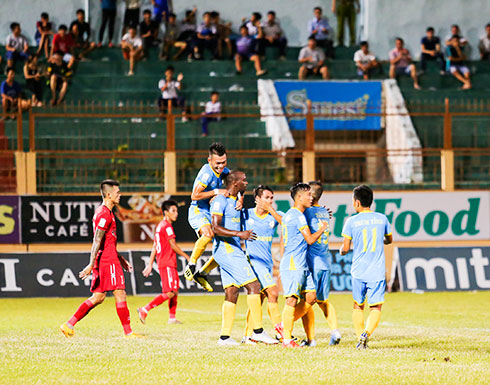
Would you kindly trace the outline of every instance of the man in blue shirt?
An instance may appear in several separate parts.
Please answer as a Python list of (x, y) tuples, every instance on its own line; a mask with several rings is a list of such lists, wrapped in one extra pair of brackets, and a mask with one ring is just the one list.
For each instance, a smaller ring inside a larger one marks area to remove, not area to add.
[[(5, 119), (12, 118), (10, 119), (15, 119), (16, 116), (15, 113), (17, 111), (21, 94), (21, 87), (15, 80), (15, 72), (13, 68), (7, 68), (7, 78), (2, 82), (0, 87), (2, 100), (2, 106)], [(10, 116), (8, 115), (10, 112)]]
[[(385, 215), (371, 211), (370, 207), (373, 201), (373, 192), (367, 185), (360, 185), (353, 189), (353, 206), (358, 214), (348, 219), (344, 226), (342, 233), (344, 241), (339, 251), (341, 255), (346, 255), (349, 251), (353, 242), (353, 255), (351, 268), (352, 284), (352, 292), (354, 301), (353, 322), (358, 338), (357, 349), (363, 349), (367, 348), (368, 339), (379, 324), (386, 286), (384, 245), (392, 244), (392, 234), (389, 222)], [(363, 312), (366, 299), (370, 309), (366, 327), (364, 327), (364, 317)]]
[(310, 37), (314, 37), (317, 42), (317, 45), (325, 50), (325, 55), (329, 58), (333, 58), (334, 54), (332, 34), (332, 30), (327, 18), (322, 15), (322, 7), (315, 7), (313, 13), (314, 11), (314, 18), (309, 21), (308, 28), (308, 32)]

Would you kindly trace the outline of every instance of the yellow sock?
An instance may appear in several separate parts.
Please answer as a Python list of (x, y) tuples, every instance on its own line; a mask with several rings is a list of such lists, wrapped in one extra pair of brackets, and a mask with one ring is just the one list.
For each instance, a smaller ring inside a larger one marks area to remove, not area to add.
[(221, 336), (230, 336), (234, 320), (236, 307), (236, 304), (233, 303), (228, 301), (224, 301), (222, 309), (222, 321)]
[(282, 316), (284, 333), (284, 339), (289, 340), (291, 339), (292, 332), (294, 323), (294, 319), (295, 307), (290, 306), (285, 304)]
[(209, 238), (205, 236), (201, 236), (195, 243), (192, 253), (190, 257), (190, 261), (188, 261), (192, 264), (195, 264), (200, 257), (201, 257), (205, 250), (208, 244), (211, 242), (212, 238)]
[(369, 334), (367, 335), (371, 335), (377, 327), (380, 321), (381, 315), (381, 311), (377, 309), (371, 309), (369, 315), (367, 319), (367, 325), (365, 331)]
[(282, 321), (278, 303), (269, 303), (268, 301), (267, 307), (269, 316), (273, 325), (279, 324)]
[(331, 330), (335, 330), (338, 328), (336, 311), (333, 305), (327, 300), (322, 302), (318, 301), (317, 302), (322, 310), (326, 318), (328, 324)]
[(303, 317), (311, 306), (303, 300), (302, 300), (295, 306), (294, 321), (295, 321)]
[(354, 309), (353, 311), (352, 318), (357, 337), (358, 339), (364, 330), (364, 314), (363, 310), (359, 309)]
[(253, 330), (254, 329), (258, 329), (262, 328), (262, 305), (261, 298), (260, 294), (248, 294), (247, 297), (247, 301), (248, 307), (250, 311), (250, 317)]
[(302, 318), (302, 320), (307, 339), (309, 341), (311, 341), (315, 339), (315, 333), (314, 328), (315, 320), (314, 311), (312, 307), (310, 306), (308, 310)]
[(215, 268), (219, 266), (218, 264), (214, 259), (214, 257), (211, 257), (203, 266), (201, 270), (205, 275), (207, 275)]
[(250, 313), (250, 309), (247, 309), (246, 322), (245, 334), (244, 335), (248, 337), (251, 337), (253, 332), (253, 329), (251, 325)]

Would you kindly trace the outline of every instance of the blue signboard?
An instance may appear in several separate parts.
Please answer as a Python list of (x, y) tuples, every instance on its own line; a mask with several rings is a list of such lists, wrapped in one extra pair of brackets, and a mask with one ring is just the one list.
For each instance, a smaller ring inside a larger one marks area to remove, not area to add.
[[(344, 82), (325, 81), (274, 81), (279, 99), (286, 114), (307, 114), (307, 100), (312, 100), (312, 114), (324, 114), (335, 115), (331, 117), (321, 117), (315, 118), (315, 129), (320, 130), (379, 130), (381, 126), (381, 116), (366, 116), (366, 114), (381, 114), (381, 81)], [(306, 118), (288, 118), (290, 129), (306, 130)]]

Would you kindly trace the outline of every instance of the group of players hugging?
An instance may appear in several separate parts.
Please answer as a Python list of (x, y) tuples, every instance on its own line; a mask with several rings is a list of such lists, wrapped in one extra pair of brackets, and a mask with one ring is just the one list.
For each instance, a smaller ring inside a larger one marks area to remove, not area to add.
[[(176, 253), (189, 261), (183, 276), (194, 281), (207, 291), (214, 291), (206, 276), (219, 265), (225, 297), (222, 308), (222, 325), (218, 346), (241, 345), (231, 335), (239, 292), (242, 287), (246, 289), (248, 310), (243, 344), (278, 344), (290, 348), (316, 345), (314, 303), (319, 305), (331, 330), (330, 346), (338, 344), (342, 338), (337, 327), (336, 309), (329, 301), (331, 256), (328, 243), (331, 210), (318, 204), (324, 190), (320, 182), (297, 183), (290, 188), (293, 207), (285, 213), (274, 210), (274, 192), (269, 186), (260, 185), (254, 189), (255, 208), (244, 208), (243, 197), (248, 185), (245, 171), (227, 169), (227, 156), (225, 147), (217, 142), (209, 147), (208, 163), (201, 168), (194, 183), (188, 215), (189, 224), (199, 236), (190, 257), (176, 243), (172, 225), (178, 218), (178, 204), (168, 199), (162, 205), (164, 219), (157, 225), (150, 259), (142, 273), (146, 276), (151, 274), (156, 260), (162, 284), (162, 293), (145, 306), (137, 309), (139, 318), (144, 324), (150, 310), (168, 300), (169, 312), (169, 323), (181, 323), (175, 317), (179, 284)], [(348, 218), (341, 233), (344, 240), (339, 252), (344, 256), (353, 248), (351, 271), (354, 306), (352, 317), (357, 336), (357, 349), (365, 349), (369, 338), (379, 324), (386, 286), (384, 246), (393, 240), (387, 216), (370, 210), (373, 200), (373, 192), (367, 185), (359, 185), (353, 191), (352, 203), (357, 214)], [(93, 219), (94, 235), (89, 264), (78, 274), (83, 280), (92, 275), (91, 290), (92, 296), (82, 303), (73, 316), (59, 328), (66, 337), (74, 337), (74, 326), (94, 307), (103, 302), (108, 291), (113, 292), (119, 317), (127, 338), (143, 337), (131, 329), (129, 311), (127, 307), (123, 269), (130, 272), (133, 266), (116, 251), (116, 223), (112, 210), (120, 201), (119, 182), (105, 179), (99, 186), (104, 203), (96, 209)], [(279, 270), (285, 298), (285, 304), (281, 315), (278, 302), (279, 293), (273, 274), (272, 240), (278, 226), (281, 225), (281, 261)], [(275, 329), (275, 338), (268, 335), (262, 324), (262, 303), (266, 299), (269, 316)], [(294, 322), (301, 318), (307, 339), (300, 340), (292, 336)], [(212, 256), (199, 270), (197, 262), (212, 241)], [(366, 302), (370, 309), (366, 324), (364, 320), (364, 307)]]

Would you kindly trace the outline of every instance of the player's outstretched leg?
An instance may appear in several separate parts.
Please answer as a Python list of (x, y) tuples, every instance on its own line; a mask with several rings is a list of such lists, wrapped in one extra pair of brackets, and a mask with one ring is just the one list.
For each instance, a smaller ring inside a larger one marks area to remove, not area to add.
[(94, 293), (91, 297), (82, 303), (72, 317), (65, 323), (60, 326), (60, 331), (68, 338), (73, 337), (75, 333), (74, 328), (77, 322), (84, 318), (93, 308), (104, 301), (105, 297), (105, 293)]
[(125, 337), (130, 338), (138, 338), (142, 337), (141, 335), (132, 331), (130, 323), (130, 315), (126, 300), (126, 292), (123, 290), (114, 290), (113, 293), (115, 298), (116, 304), (116, 310), (122, 326), (124, 331)]
[(157, 296), (145, 306), (137, 309), (138, 314), (140, 321), (144, 324), (150, 310), (160, 305), (174, 296), (175, 294), (174, 292), (170, 292), (168, 293), (163, 293)]
[(202, 255), (206, 249), (207, 245), (213, 240), (214, 235), (211, 229), (210, 224), (203, 225), (199, 231), (201, 235), (195, 243), (193, 250), (191, 254), (189, 262), (184, 272), (185, 278), (189, 280), (193, 280), (196, 272), (196, 264), (198, 260)]

